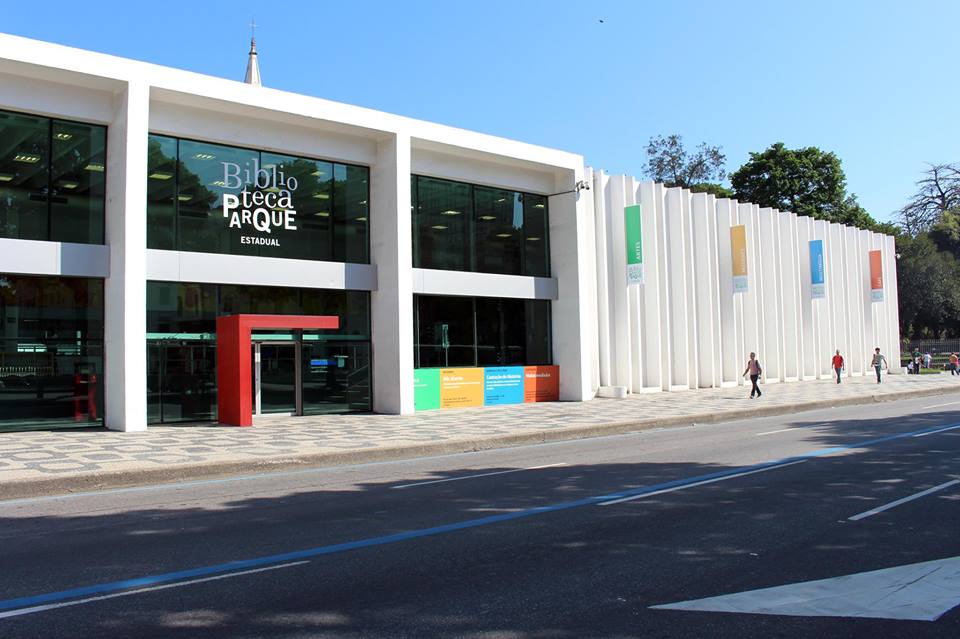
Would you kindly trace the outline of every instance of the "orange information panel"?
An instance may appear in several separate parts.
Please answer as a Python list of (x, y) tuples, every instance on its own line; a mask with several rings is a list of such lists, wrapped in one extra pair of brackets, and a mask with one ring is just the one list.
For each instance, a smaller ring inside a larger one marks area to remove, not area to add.
[(484, 368), (452, 368), (440, 370), (440, 408), (471, 407), (484, 406)]
[(559, 366), (552, 365), (550, 366), (526, 366), (524, 373), (524, 403), (536, 402), (559, 401)]

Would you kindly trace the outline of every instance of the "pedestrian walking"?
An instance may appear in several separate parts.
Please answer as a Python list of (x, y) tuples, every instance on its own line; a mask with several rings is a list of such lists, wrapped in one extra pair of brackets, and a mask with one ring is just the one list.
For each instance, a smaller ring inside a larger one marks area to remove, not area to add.
[(912, 359), (914, 366), (914, 374), (920, 374), (921, 358), (921, 354), (919, 349), (915, 349), (912, 354)]
[(841, 384), (841, 374), (843, 370), (844, 366), (844, 360), (841, 355), (839, 350), (836, 350), (835, 354), (832, 359), (832, 366), (836, 374), (837, 384)]
[(960, 358), (957, 353), (951, 353), (949, 357), (949, 367), (951, 372), (951, 376), (960, 375)]
[(881, 367), (889, 369), (886, 363), (885, 357), (881, 354), (879, 346), (877, 347), (873, 356), (870, 364), (875, 370), (877, 378), (877, 383), (881, 383)]
[(924, 365), (925, 368), (930, 369), (932, 368), (932, 358), (933, 360), (931, 353), (927, 352), (928, 353), (925, 353), (923, 357)]
[(758, 399), (762, 394), (758, 384), (758, 379), (762, 373), (762, 369), (757, 359), (755, 353), (751, 352), (743, 376), (746, 378), (748, 374), (752, 384), (750, 398), (753, 399), (755, 394)]

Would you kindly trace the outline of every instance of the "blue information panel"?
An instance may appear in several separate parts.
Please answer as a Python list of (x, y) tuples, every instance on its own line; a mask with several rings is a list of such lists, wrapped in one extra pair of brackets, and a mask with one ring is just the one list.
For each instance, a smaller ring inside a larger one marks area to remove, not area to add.
[(524, 402), (524, 367), (496, 367), (484, 369), (484, 405), (520, 404)]
[(816, 299), (825, 297), (825, 274), (823, 244), (823, 240), (811, 240), (809, 243), (811, 274), (811, 283), (812, 287), (811, 298)]

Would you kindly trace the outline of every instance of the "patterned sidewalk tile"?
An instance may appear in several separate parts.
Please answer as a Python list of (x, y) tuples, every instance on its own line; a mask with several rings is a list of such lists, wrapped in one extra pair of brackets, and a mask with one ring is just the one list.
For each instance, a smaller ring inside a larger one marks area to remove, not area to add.
[(569, 427), (631, 422), (655, 418), (721, 414), (756, 405), (800, 405), (819, 400), (902, 393), (925, 389), (960, 388), (960, 379), (946, 375), (916, 376), (887, 376), (879, 386), (871, 377), (849, 378), (839, 385), (827, 380), (765, 385), (763, 399), (749, 401), (745, 387), (631, 395), (623, 400), (601, 399), (580, 403), (566, 402), (431, 411), (409, 416), (373, 415), (332, 415), (258, 420), (253, 427), (244, 429), (211, 424), (152, 426), (142, 433), (120, 433), (99, 429), (60, 431), (0, 433), (0, 482), (83, 472), (92, 473), (190, 463), (211, 463), (227, 461), (257, 461), (265, 458), (383, 448), (395, 446), (476, 440), (496, 435), (522, 434)]

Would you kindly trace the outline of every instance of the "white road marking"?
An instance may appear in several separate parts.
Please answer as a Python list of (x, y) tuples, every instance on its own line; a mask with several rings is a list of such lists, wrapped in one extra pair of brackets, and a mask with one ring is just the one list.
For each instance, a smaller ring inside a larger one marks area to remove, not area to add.
[(922, 437), (939, 433), (960, 428), (960, 424), (954, 425), (931, 431), (924, 432), (913, 435), (913, 437)]
[(194, 584), (219, 580), (245, 575), (280, 569), (310, 563), (308, 560), (294, 562), (237, 572), (142, 588), (68, 601), (41, 605), (0, 612), (0, 619), (25, 615), (55, 609), (149, 592), (180, 587)]
[(664, 609), (775, 615), (873, 618), (906, 620), (935, 621), (960, 603), (960, 556), (826, 579), (786, 585), (696, 600), (653, 606), (654, 609)]
[(924, 410), (946, 406), (958, 404), (960, 404), (960, 401), (955, 401), (957, 402), (952, 402), (939, 404), (930, 406), (923, 407), (919, 410)]
[(960, 480), (953, 480), (906, 497), (858, 514), (847, 518), (851, 521), (858, 521), (885, 511), (914, 500), (950, 487), (955, 485), (960, 484)]
[(565, 462), (545, 465), (507, 470), (443, 479), (426, 481), (392, 486), (391, 489), (402, 489), (412, 487), (477, 478), (512, 473), (549, 468), (567, 466)]
[(758, 433), (755, 435), (759, 436), (763, 436), (778, 433), (794, 430), (797, 428), (791, 427), (792, 428), (787, 428), (776, 430)]
[(642, 494), (620, 498), (609, 501), (599, 503), (598, 506), (607, 506), (635, 500), (643, 499), (649, 497), (722, 481), (782, 468), (806, 462), (808, 460), (800, 460), (791, 462), (762, 468), (711, 479), (689, 484), (682, 485)]

